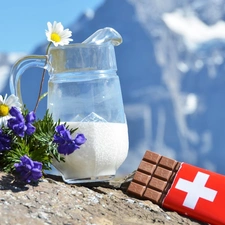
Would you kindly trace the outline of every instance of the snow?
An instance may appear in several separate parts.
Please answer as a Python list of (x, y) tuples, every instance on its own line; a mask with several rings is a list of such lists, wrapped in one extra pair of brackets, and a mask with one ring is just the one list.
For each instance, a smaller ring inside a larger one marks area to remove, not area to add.
[(194, 49), (199, 46), (199, 45), (212, 40), (213, 39), (220, 39), (225, 40), (225, 22), (220, 20), (221, 21), (216, 21), (218, 22), (213, 25), (209, 26), (202, 21), (192, 13), (185, 15), (183, 11), (179, 10), (177, 10), (171, 13), (163, 13), (162, 18), (165, 23), (171, 30), (180, 35), (184, 38), (186, 43), (189, 48), (190, 49)]
[(193, 114), (197, 109), (198, 103), (198, 99), (196, 95), (192, 93), (189, 93), (186, 97), (185, 105), (184, 105), (183, 109), (185, 114)]
[(4, 54), (6, 53), (0, 53), (0, 91), (1, 95), (4, 89), (7, 84), (10, 73), (11, 68), (14, 63), (20, 58), (24, 56), (24, 53), (18, 53), (14, 52), (16, 53), (10, 53)]
[(0, 81), (0, 92), (3, 90), (6, 84), (8, 77), (8, 75), (10, 71), (10, 67), (8, 66), (2, 65), (4, 66), (0, 66), (0, 78), (1, 76)]
[(86, 17), (90, 20), (94, 18), (95, 14), (95, 11), (94, 10), (89, 8), (90, 9), (87, 9), (85, 13)]

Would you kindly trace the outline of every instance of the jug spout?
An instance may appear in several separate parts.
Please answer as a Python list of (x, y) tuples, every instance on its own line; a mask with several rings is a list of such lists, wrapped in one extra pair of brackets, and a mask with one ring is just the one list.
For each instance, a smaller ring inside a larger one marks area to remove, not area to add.
[(97, 31), (90, 36), (84, 41), (82, 42), (85, 44), (95, 44), (99, 45), (107, 42), (111, 42), (114, 46), (117, 46), (121, 44), (122, 42), (122, 38), (120, 34), (115, 30), (114, 29), (109, 27), (105, 27), (105, 28), (97, 30)]

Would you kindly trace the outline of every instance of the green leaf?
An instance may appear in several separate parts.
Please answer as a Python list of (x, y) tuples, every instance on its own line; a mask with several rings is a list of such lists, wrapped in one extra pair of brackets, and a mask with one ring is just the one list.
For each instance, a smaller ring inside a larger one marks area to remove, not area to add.
[(5, 151), (4, 152), (1, 161), (3, 162), (1, 162), (3, 166), (3, 171), (8, 172), (13, 172), (15, 168), (14, 169), (14, 164), (20, 162), (20, 160), (21, 156), (28, 155), (26, 156), (30, 157), (29, 150), (29, 146), (26, 145), (26, 144), (22, 139), (21, 142), (18, 142), (13, 144), (13, 148), (11, 150)]
[[(65, 162), (65, 158), (60, 154), (58, 152), (58, 145), (53, 142), (54, 138), (56, 126), (60, 125), (60, 119), (56, 123), (53, 119), (52, 114), (47, 110), (43, 118), (44, 119), (39, 119), (32, 124), (37, 128), (34, 134), (30, 136), (26, 135), (23, 137), (16, 136), (8, 127), (2, 127), (2, 131), (6, 134), (10, 136), (12, 141), (11, 150), (3, 151), (0, 155), (0, 164), (5, 172), (13, 172), (15, 169), (14, 164), (20, 162), (20, 158), (25, 155), (29, 157), (34, 161), (41, 162), (43, 166), (43, 170), (47, 170), (51, 169), (51, 165), (53, 158), (59, 162), (61, 161)], [(70, 129), (68, 125), (64, 122), (64, 126), (69, 130), (72, 135), (78, 128)], [(28, 111), (24, 105), (22, 112), (25, 117), (28, 113)]]
[(40, 101), (48, 95), (48, 92), (45, 92), (44, 94), (40, 96), (39, 101)]

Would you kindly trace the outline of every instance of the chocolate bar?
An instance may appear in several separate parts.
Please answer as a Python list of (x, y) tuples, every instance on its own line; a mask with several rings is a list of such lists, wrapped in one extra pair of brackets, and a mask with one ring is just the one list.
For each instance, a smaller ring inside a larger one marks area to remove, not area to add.
[(207, 223), (220, 225), (225, 224), (224, 204), (225, 200), (225, 176), (200, 168), (162, 156), (149, 150), (146, 151), (142, 160), (127, 190), (129, 194), (138, 198), (149, 200), (165, 208), (176, 211), (181, 214), (187, 215), (193, 218)]
[(135, 196), (150, 200), (155, 203), (161, 205), (164, 197), (168, 191), (174, 179), (176, 173), (180, 166), (180, 163), (175, 160), (162, 156), (156, 153), (147, 150), (135, 174), (134, 175), (133, 180), (130, 184), (128, 188), (128, 192), (135, 195)]

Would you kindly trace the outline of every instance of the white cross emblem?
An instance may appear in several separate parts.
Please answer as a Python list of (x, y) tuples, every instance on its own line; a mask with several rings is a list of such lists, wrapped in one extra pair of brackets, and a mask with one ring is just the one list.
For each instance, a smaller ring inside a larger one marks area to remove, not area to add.
[(217, 192), (215, 190), (205, 187), (205, 185), (209, 177), (209, 175), (201, 172), (198, 172), (193, 182), (180, 178), (177, 183), (175, 187), (175, 188), (183, 191), (188, 193), (187, 194), (186, 197), (183, 203), (183, 206), (185, 206), (189, 208), (194, 209), (200, 197), (201, 198), (213, 202), (216, 196)]

